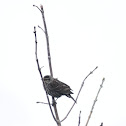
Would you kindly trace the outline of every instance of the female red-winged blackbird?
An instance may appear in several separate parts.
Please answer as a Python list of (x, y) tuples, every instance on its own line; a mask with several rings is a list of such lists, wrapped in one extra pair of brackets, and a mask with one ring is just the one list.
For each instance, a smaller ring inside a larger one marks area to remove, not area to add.
[(48, 75), (47, 75), (45, 76), (44, 77), (44, 86), (45, 90), (47, 93), (48, 94), (54, 97), (58, 98), (62, 96), (62, 95), (66, 95), (68, 97), (73, 99), (74, 101), (75, 102), (76, 102), (72, 96), (70, 95), (74, 93), (70, 90), (72, 90), (69, 86), (55, 78), (52, 77)]

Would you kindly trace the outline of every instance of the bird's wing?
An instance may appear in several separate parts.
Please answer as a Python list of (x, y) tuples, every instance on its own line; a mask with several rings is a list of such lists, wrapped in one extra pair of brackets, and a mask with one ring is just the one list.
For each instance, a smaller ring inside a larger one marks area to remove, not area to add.
[(59, 92), (58, 93), (66, 95), (67, 94), (73, 94), (70, 87), (66, 84), (62, 82), (57, 79), (55, 79), (50, 83), (49, 87), (50, 85), (49, 89), (54, 91), (55, 89), (55, 92)]

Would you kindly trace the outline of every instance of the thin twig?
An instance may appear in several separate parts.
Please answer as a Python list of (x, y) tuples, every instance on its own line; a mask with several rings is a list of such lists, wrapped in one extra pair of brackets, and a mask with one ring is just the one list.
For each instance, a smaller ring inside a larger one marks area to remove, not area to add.
[(48, 105), (48, 103), (42, 102), (35, 102), (38, 103), (44, 104)]
[(65, 120), (73, 108), (74, 106), (77, 102), (79, 95), (84, 85), (86, 79), (92, 74), (93, 74), (93, 73), (98, 67), (98, 66), (88, 74), (84, 79), (79, 90), (79, 91), (75, 100), (76, 102), (74, 102), (72, 106), (66, 115), (61, 121), (61, 122)]
[(103, 84), (105, 80), (105, 77), (104, 79), (103, 77), (102, 82), (98, 91), (95, 99), (90, 112), (88, 119), (85, 126), (87, 126), (91, 117), (91, 116), (93, 112), (94, 107), (96, 102), (101, 89), (103, 86)]
[(78, 126), (80, 126), (81, 115), (81, 111), (80, 110), (79, 117)]
[(35, 5), (32, 6), (35, 7), (38, 9), (39, 9), (40, 13), (41, 12), (41, 8), (40, 10), (39, 7)]
[(38, 29), (39, 28), (45, 33), (44, 29), (42, 28), (38, 25)]
[(82, 83), (79, 91), (77, 95), (76, 100), (76, 102), (82, 89), (84, 85), (86, 79), (92, 74), (93, 74), (93, 73), (98, 67), (97, 65), (94, 70), (89, 73), (85, 78)]
[[(41, 79), (43, 83), (43, 87), (44, 85), (43, 76), (42, 75), (41, 68), (40, 67), (38, 58), (37, 53), (37, 38), (36, 31), (36, 27), (34, 27), (34, 31), (35, 39), (35, 52), (36, 60), (38, 68), (39, 74), (40, 72)], [(47, 98), (50, 110), (55, 121), (57, 122), (57, 121), (53, 113), (49, 99), (47, 92), (46, 94)]]
[(52, 66), (51, 61), (51, 56), (50, 51), (49, 40), (47, 28), (45, 19), (43, 6), (41, 4), (41, 12), (44, 25), (45, 36), (46, 36), (47, 47), (48, 59), (50, 71), (51, 76), (53, 76)]

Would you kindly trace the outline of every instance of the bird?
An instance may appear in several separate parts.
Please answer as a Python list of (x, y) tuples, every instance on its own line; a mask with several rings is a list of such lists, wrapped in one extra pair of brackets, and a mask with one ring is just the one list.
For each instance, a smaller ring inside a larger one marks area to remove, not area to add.
[(53, 97), (58, 98), (62, 96), (63, 95), (64, 95), (70, 98), (75, 102), (76, 102), (72, 96), (70, 95), (74, 93), (70, 90), (73, 90), (66, 84), (62, 82), (57, 79), (52, 77), (53, 76), (47, 75), (46, 76), (45, 75), (43, 79), (44, 83), (44, 88), (47, 93), (48, 94), (52, 96)]

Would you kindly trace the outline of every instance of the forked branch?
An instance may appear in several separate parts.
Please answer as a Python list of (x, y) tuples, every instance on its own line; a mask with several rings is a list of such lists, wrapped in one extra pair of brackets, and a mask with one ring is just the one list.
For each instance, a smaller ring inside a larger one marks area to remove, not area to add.
[[(33, 5), (33, 6), (38, 8), (41, 13), (42, 14), (42, 18), (44, 26), (44, 31), (46, 39), (47, 44), (47, 48), (48, 60), (50, 72), (50, 74), (53, 78), (53, 74), (51, 60), (50, 49), (49, 44), (49, 40), (47, 28), (45, 19), (43, 6), (41, 4), (41, 9), (39, 9), (40, 8), (35, 5)], [(52, 98), (53, 104), (52, 102), (54, 110), (56, 117), (57, 118), (54, 118), (54, 114), (52, 114), (54, 119), (57, 123), (58, 126), (61, 126), (61, 122), (60, 122), (58, 113), (55, 99), (54, 98), (53, 96)], [(48, 99), (49, 101), (49, 98)], [(50, 105), (50, 102), (49, 103)]]

